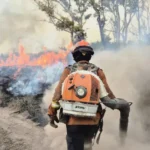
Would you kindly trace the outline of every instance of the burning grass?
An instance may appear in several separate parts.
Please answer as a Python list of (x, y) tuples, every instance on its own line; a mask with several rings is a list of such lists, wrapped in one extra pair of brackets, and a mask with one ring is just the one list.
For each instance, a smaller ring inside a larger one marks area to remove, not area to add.
[(10, 53), (7, 55), (1, 54), (0, 57), (0, 106), (3, 107), (9, 107), (13, 109), (15, 114), (16, 113), (26, 113), (26, 118), (28, 118), (38, 123), (43, 126), (47, 123), (46, 119), (43, 115), (41, 107), (42, 100), (44, 91), (47, 89), (54, 83), (58, 80), (61, 73), (64, 68), (67, 64), (68, 57), (69, 51), (71, 45), (70, 45), (64, 50), (60, 50), (57, 52), (49, 51), (45, 48), (44, 47), (43, 52), (36, 54), (28, 54), (25, 52), (25, 48), (20, 44), (17, 53)]
[(17, 96), (24, 95), (22, 96), (29, 95), (35, 95), (42, 94), (49, 86), (57, 81), (63, 69), (67, 64), (70, 51), (68, 50), (71, 45), (63, 50), (59, 50), (58, 52), (48, 51), (45, 47), (44, 49), (41, 53), (35, 54), (28, 54), (25, 52), (25, 48), (21, 45), (19, 45), (18, 52), (16, 53), (10, 53), (7, 55), (0, 54), (0, 85), (4, 85), (3, 86), (7, 92), (13, 95)]

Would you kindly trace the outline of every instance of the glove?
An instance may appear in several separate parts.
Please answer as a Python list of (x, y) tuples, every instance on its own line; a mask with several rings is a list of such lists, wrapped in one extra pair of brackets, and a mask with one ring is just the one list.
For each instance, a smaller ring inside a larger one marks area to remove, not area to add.
[(55, 120), (58, 124), (59, 122), (59, 121), (56, 115), (49, 115), (50, 121), (50, 126), (52, 126), (53, 128), (57, 128), (59, 127), (55, 124)]
[(58, 101), (54, 101), (54, 99), (51, 104), (51, 107), (56, 110), (60, 109), (60, 103)]

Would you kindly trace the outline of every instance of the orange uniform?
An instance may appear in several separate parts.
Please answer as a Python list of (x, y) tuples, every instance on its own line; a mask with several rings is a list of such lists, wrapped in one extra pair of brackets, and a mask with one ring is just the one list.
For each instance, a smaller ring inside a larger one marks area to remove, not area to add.
[[(66, 124), (71, 125), (93, 125), (98, 124), (100, 118), (100, 114), (98, 112), (97, 115), (95, 118), (80, 118), (72, 116), (70, 117), (68, 123)], [(58, 84), (55, 90), (54, 95), (52, 100), (56, 102), (57, 101), (59, 101), (62, 97), (61, 92), (62, 94), (62, 85), (67, 76), (70, 74), (70, 68), (68, 67), (66, 67), (63, 72), (61, 76)], [(103, 70), (98, 68), (97, 73), (97, 74), (102, 81), (105, 87), (107, 92), (108, 92), (110, 98), (115, 98), (115, 97), (110, 88), (108, 84), (104, 73)], [(48, 115), (54, 115), (56, 114), (56, 110), (55, 109), (51, 107), (51, 106), (50, 104), (48, 111)], [(79, 63), (83, 64), (87, 63), (88, 65), (88, 62), (86, 61), (80, 61)]]

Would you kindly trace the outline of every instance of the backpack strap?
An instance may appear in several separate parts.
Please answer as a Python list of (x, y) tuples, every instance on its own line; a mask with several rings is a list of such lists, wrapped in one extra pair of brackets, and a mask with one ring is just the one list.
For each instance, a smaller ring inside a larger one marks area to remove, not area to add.
[(100, 67), (98, 67), (95, 65), (91, 63), (89, 63), (89, 69), (91, 70), (88, 70), (96, 74), (97, 76), (98, 72), (97, 74), (99, 68)]
[(67, 67), (70, 71), (70, 73), (74, 72), (81, 69), (78, 68), (82, 68), (82, 70), (85, 70), (90, 71), (97, 75), (98, 73), (99, 67), (98, 67), (95, 65), (91, 63), (75, 63), (72, 65), (67, 66)]
[(73, 65), (68, 65), (66, 68), (71, 71), (70, 72), (71, 74), (72, 66)]

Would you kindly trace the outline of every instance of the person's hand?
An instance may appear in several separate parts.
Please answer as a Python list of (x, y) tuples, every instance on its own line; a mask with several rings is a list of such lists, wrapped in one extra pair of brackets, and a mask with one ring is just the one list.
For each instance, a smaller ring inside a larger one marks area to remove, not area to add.
[(50, 126), (52, 126), (53, 128), (57, 128), (59, 127), (55, 124), (55, 120), (58, 124), (59, 122), (58, 117), (55, 115), (49, 115), (50, 121)]

